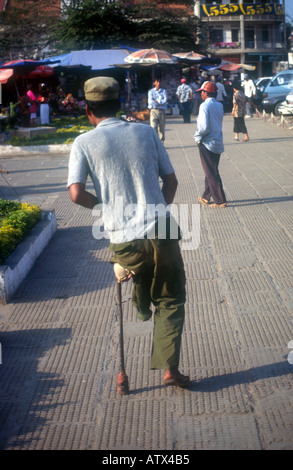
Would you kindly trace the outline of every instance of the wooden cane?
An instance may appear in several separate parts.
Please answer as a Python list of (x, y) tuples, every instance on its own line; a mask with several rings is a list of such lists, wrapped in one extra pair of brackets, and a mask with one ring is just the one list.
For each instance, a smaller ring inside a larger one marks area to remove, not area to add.
[(129, 393), (129, 389), (128, 378), (125, 372), (124, 355), (123, 329), (123, 320), (122, 303), (121, 286), (121, 282), (118, 280), (117, 284), (119, 312), (119, 319), (120, 333), (119, 337), (120, 349), (120, 371), (117, 378), (117, 390), (121, 395), (125, 395)]

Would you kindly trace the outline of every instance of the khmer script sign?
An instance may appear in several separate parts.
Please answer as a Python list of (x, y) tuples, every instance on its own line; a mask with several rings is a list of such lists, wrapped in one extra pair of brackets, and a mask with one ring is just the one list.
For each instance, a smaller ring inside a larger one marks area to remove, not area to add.
[(266, 15), (268, 14), (282, 16), (280, 15), (285, 15), (285, 9), (284, 5), (267, 3), (265, 4), (231, 4), (209, 5), (201, 5), (201, 16), (206, 16), (211, 17), (215, 16), (236, 15), (254, 16), (255, 15)]

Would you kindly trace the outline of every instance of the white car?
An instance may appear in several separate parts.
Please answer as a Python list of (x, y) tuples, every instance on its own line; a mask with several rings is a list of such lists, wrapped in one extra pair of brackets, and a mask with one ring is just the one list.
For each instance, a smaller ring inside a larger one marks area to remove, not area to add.
[(286, 96), (286, 100), (282, 102), (280, 106), (279, 107), (279, 113), (283, 115), (293, 115), (293, 91), (292, 91)]
[(260, 77), (256, 79), (254, 83), (257, 88), (262, 92), (273, 77), (271, 76), (269, 77)]

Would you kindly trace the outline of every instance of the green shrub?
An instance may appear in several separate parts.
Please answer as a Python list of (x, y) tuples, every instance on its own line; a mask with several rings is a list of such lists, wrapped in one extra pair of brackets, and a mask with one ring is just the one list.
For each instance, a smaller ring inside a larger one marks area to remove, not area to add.
[(41, 218), (41, 209), (37, 206), (24, 203), (0, 199), (0, 266), (4, 262), (9, 255), (14, 251), (17, 246), (25, 237)]
[(84, 132), (86, 132), (93, 129), (93, 127), (88, 120), (86, 116), (80, 116), (78, 117), (71, 117), (55, 118), (52, 126), (57, 128), (56, 133), (51, 133), (38, 135), (38, 134), (34, 136), (29, 139), (24, 138), (26, 137), (12, 136), (6, 143), (7, 145), (18, 146), (31, 146), (63, 144), (71, 144), (77, 136)]
[[(86, 116), (82, 115), (77, 117), (67, 117), (55, 118), (51, 126), (56, 128), (56, 133), (52, 133), (36, 135), (27, 140), (25, 137), (13, 136), (4, 144), (15, 146), (33, 146), (63, 144), (71, 144), (78, 135), (93, 129), (93, 127)], [(116, 117), (120, 118), (122, 112), (118, 112)]]

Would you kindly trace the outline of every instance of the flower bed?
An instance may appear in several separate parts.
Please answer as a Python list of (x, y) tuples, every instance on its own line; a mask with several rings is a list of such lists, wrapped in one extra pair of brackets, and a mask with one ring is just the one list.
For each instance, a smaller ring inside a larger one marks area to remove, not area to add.
[(86, 132), (93, 129), (86, 116), (81, 116), (77, 117), (66, 117), (54, 118), (53, 125), (57, 130), (56, 133), (44, 134), (32, 136), (29, 140), (23, 137), (15, 136), (11, 137), (10, 140), (6, 141), (5, 144), (15, 146), (33, 146), (63, 144), (71, 144), (77, 136), (84, 132)]
[(2, 265), (9, 255), (14, 251), (17, 246), (25, 237), (29, 232), (41, 219), (41, 209), (37, 206), (24, 203), (0, 199), (0, 265)]

